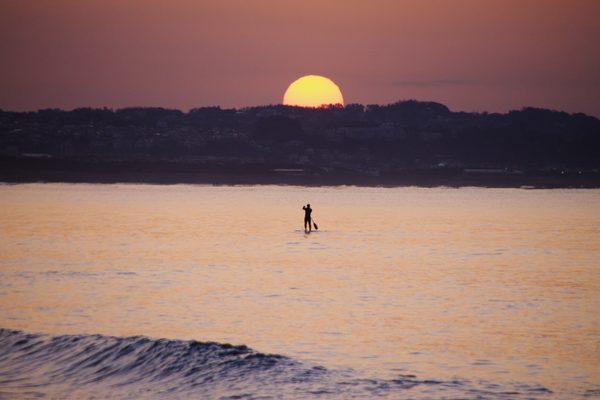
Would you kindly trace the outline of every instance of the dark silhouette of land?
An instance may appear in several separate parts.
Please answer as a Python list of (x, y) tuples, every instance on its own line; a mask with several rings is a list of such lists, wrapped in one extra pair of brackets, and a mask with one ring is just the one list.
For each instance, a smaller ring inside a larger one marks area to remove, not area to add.
[(575, 114), (535, 108), (526, 108), (504, 114), (453, 112), (440, 103), (404, 101), (384, 106), (351, 104), (346, 106), (309, 109), (276, 105), (240, 109), (200, 108), (186, 112), (160, 108), (97, 109), (83, 108), (67, 111), (50, 109), (33, 112), (0, 112), (0, 182), (107, 182), (190, 183), (230, 184), (381, 185), (531, 187), (600, 187), (600, 120), (580, 113)]

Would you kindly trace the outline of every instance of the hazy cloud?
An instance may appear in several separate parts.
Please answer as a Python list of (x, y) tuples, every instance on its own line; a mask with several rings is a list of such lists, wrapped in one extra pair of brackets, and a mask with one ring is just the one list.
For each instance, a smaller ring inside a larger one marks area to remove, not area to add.
[(453, 86), (470, 86), (479, 84), (480, 82), (476, 80), (456, 79), (448, 79), (446, 80), (408, 80), (396, 81), (392, 82), (393, 85), (403, 87), (430, 87)]

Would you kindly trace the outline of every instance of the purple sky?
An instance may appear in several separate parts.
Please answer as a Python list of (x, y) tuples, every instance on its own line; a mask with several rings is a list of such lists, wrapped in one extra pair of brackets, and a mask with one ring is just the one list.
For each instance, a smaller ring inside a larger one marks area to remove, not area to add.
[(296, 1), (276, 0), (252, 1), (147, 0), (141, 1), (109, 0), (0, 0), (0, 108), (7, 110), (32, 110), (44, 108), (155, 106), (184, 109), (212, 105), (235, 107), (280, 103), (287, 85), (304, 74), (326, 75), (339, 85), (347, 103), (388, 103), (408, 99), (439, 101), (458, 111), (504, 111), (534, 106), (600, 116), (600, 0), (451, 0)]

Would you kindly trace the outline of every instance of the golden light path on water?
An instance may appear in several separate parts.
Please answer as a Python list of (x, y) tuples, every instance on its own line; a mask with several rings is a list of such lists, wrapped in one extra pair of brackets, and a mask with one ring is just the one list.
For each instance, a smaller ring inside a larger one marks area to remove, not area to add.
[[(0, 186), (0, 327), (53, 334), (99, 333), (120, 336), (136, 335), (244, 344), (263, 352), (282, 354), (333, 368), (352, 367), (383, 377), (400, 373), (442, 379), (458, 376), (495, 382), (536, 382), (559, 394), (577, 392), (600, 382), (600, 190), (559, 190), (412, 188), (312, 188), (264, 186), (248, 187), (31, 184)], [(307, 234), (302, 231), (302, 205), (311, 202), (320, 231)]]

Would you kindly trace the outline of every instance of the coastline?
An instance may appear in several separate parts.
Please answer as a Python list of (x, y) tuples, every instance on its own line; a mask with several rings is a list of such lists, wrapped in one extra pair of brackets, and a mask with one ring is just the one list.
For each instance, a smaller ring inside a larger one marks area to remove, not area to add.
[(43, 182), (54, 183), (96, 183), (100, 184), (131, 183), (162, 184), (255, 185), (290, 185), (316, 187), (321, 186), (404, 187), (410, 186), (423, 187), (457, 187), (522, 188), (538, 189), (561, 188), (600, 188), (600, 171), (592, 170), (565, 170), (555, 169), (514, 171), (497, 169), (451, 168), (407, 168), (377, 175), (345, 170), (330, 170), (297, 168), (299, 166), (287, 166), (278, 169), (271, 165), (189, 164), (166, 161), (150, 161), (116, 162), (60, 159), (42, 159), (4, 158), (0, 160), (0, 182), (11, 184)]

